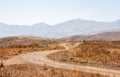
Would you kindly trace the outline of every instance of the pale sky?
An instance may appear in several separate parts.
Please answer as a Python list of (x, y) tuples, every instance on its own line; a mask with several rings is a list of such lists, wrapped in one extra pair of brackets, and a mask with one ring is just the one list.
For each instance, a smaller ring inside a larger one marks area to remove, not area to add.
[(120, 19), (120, 0), (0, 0), (0, 21), (1, 23), (12, 24), (27, 25), (31, 25), (37, 23), (44, 22), (51, 25), (55, 24), (69, 20), (74, 19), (78, 19), (78, 18), (87, 20), (104, 21), (114, 21)]

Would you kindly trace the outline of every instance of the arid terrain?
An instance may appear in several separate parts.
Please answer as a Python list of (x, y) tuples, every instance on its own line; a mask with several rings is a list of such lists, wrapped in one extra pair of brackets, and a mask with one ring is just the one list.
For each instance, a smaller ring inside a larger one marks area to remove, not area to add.
[(8, 59), (12, 57), (13, 56), (20, 55), (18, 54), (29, 52), (41, 51), (48, 50), (65, 49), (64, 48), (64, 47), (59, 46), (59, 42), (58, 42), (54, 40), (49, 39), (45, 39), (37, 37), (27, 36), (18, 36), (14, 37), (10, 37), (2, 38), (0, 40), (0, 59)]
[(0, 77), (120, 77), (120, 8), (120, 0), (0, 0)]
[(100, 67), (100, 65), (103, 66), (101, 65), (105, 66), (109, 66), (116, 67), (116, 69), (120, 69), (120, 51), (119, 53), (120, 49), (120, 41), (83, 41), (83, 43), (78, 45), (78, 46), (73, 48), (73, 49), (66, 51), (60, 52), (53, 54), (49, 55), (48, 57), (49, 57), (55, 60), (69, 62), (80, 64), (94, 64), (92, 65), (96, 64), (94, 65), (98, 64)]
[(41, 38), (37, 37), (27, 36), (25, 37), (17, 36), (15, 37), (11, 37), (1, 38), (0, 41), (1, 46), (0, 49), (0, 58), (1, 62), (0, 69), (0, 77), (120, 77), (120, 41), (108, 41), (96, 40), (98, 41), (93, 40), (85, 41), (87, 40), (79, 41), (71, 41), (48, 39)]

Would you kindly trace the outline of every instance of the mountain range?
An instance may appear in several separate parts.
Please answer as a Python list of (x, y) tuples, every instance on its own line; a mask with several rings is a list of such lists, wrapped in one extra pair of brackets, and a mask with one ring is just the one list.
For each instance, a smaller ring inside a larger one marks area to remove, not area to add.
[(0, 23), (0, 37), (15, 36), (22, 35), (27, 36), (25, 35), (30, 36), (37, 36), (47, 38), (60, 38), (76, 35), (91, 35), (104, 32), (116, 31), (120, 31), (120, 20), (119, 20), (112, 22), (100, 22), (87, 20), (77, 19), (73, 19), (75, 20), (70, 20), (65, 22), (54, 25), (50, 25), (43, 23), (39, 23), (32, 25), (9, 25), (2, 23)]

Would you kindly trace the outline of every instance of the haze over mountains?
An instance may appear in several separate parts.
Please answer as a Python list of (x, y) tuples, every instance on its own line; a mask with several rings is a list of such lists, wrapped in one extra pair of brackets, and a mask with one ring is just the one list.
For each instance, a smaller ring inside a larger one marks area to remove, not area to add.
[(1, 23), (0, 24), (0, 37), (12, 36), (21, 35), (34, 36), (38, 36), (48, 38), (60, 38), (69, 36), (78, 35), (88, 35), (95, 34), (103, 32), (114, 31), (120, 31), (120, 20), (119, 20), (112, 22), (100, 22), (85, 20), (77, 19), (73, 19), (75, 20), (72, 20), (61, 23), (55, 25), (51, 25), (53, 26), (43, 23), (41, 23), (35, 24), (31, 26), (23, 25), (22, 26), (16, 25), (9, 25)]

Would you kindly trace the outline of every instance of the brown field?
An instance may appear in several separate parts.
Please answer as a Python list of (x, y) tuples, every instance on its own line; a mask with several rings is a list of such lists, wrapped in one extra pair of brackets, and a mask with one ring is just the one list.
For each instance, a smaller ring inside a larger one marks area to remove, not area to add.
[[(110, 68), (120, 70), (120, 41), (54, 41), (56, 42), (43, 43), (45, 44), (38, 43), (22, 44), (18, 44), (6, 45), (5, 47), (1, 47), (0, 50), (0, 59), (1, 59), (5, 60), (17, 55), (19, 55), (23, 53), (32, 52), (42, 51), (49, 50), (64, 50), (64, 51), (59, 52), (51, 54), (47, 56), (48, 58), (62, 62), (75, 64), (82, 65), (93, 66), (105, 68)], [(0, 67), (0, 77), (110, 77), (108, 76), (100, 75), (100, 74), (84, 72), (75, 70), (68, 70), (60, 68), (48, 67), (47, 65), (41, 66), (28, 63), (23, 63), (25, 64), (20, 64), (5, 66), (4, 65)], [(63, 45), (62, 47), (61, 44), (67, 43), (67, 46), (71, 48), (68, 50), (66, 50), (65, 49)], [(78, 43), (80, 44), (76, 47), (74, 48), (71, 47)]]
[(102, 76), (104, 75), (90, 73), (84, 72), (74, 70), (70, 70), (60, 69), (44, 66), (40, 66), (31, 64), (24, 64), (20, 65), (14, 65), (8, 66), (1, 68), (0, 69), (0, 77), (109, 77), (107, 76)]
[(14, 56), (18, 55), (22, 53), (31, 52), (37, 51), (52, 50), (59, 49), (63, 49), (63, 47), (59, 46), (59, 42), (55, 40), (51, 39), (47, 39), (33, 36), (9, 36), (11, 37), (0, 38), (0, 59), (8, 59)]
[(52, 54), (48, 56), (49, 58), (60, 61), (72, 63), (83, 64), (83, 65), (88, 64), (86, 65), (100, 66), (113, 67), (117, 69), (120, 69), (120, 41), (83, 41), (83, 43), (73, 49), (69, 50), (70, 51), (65, 51)]
[(0, 59), (8, 59), (16, 55), (18, 55), (22, 53), (31, 52), (39, 51), (52, 50), (60, 49), (64, 49), (64, 47), (58, 45), (58, 43), (53, 43), (51, 44), (33, 44), (21, 45), (17, 44), (19, 45), (12, 45), (2, 48), (0, 48)]

